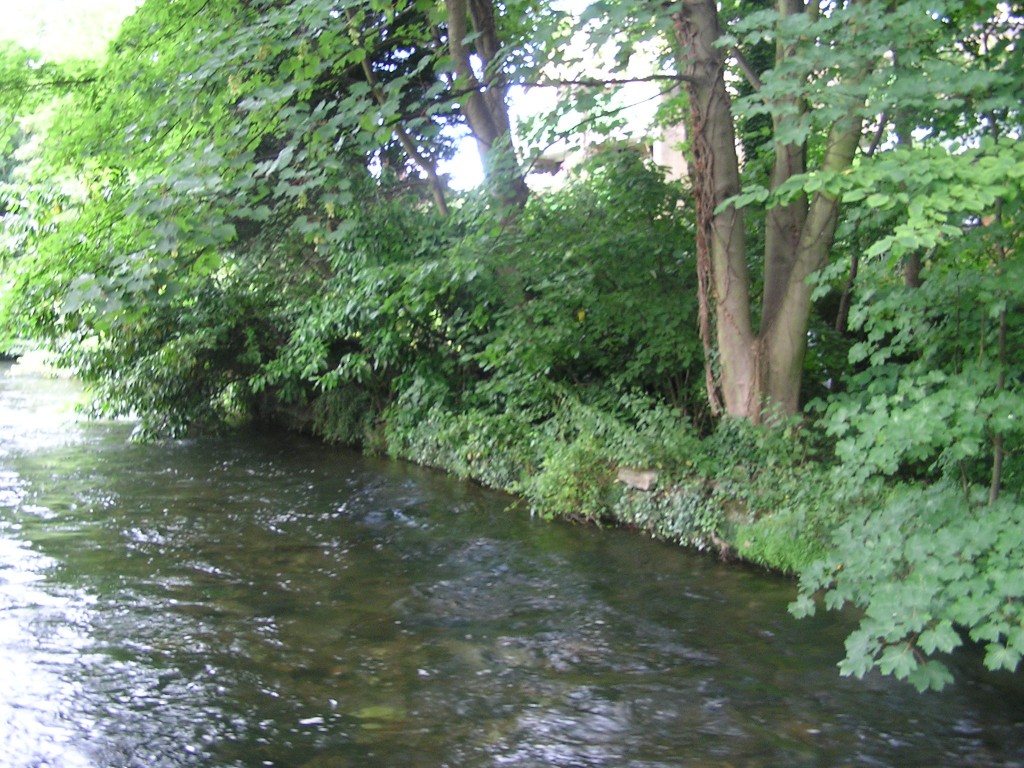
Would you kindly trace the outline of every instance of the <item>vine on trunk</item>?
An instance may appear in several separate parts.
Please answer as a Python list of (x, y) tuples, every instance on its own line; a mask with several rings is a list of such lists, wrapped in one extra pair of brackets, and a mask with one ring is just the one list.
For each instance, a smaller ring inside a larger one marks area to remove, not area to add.
[[(714, 191), (712, 166), (714, 162), (714, 153), (706, 135), (704, 114), (693, 78), (685, 78), (693, 129), (692, 148), (694, 159), (691, 179), (695, 193), (697, 225), (696, 230), (696, 257), (698, 285), (699, 331), (704, 353), (705, 382), (711, 413), (717, 417), (723, 412), (723, 406), (712, 362), (712, 335), (715, 318), (712, 307), (715, 299), (712, 268), (711, 245), (713, 220), (716, 203)], [(693, 46), (695, 35), (683, 12), (673, 15), (678, 40), (685, 47)]]

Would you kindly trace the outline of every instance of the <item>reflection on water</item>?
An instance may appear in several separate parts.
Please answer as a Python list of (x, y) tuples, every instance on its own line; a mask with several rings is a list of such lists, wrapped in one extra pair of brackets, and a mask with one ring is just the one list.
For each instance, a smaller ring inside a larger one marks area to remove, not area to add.
[(127, 444), (130, 424), (75, 424), (59, 406), (69, 394), (66, 383), (0, 379), (0, 664), (11, 671), (0, 684), (0, 740), (10, 745), (10, 766), (296, 766), (300, 768), (438, 766), (853, 766), (1024, 765), (1024, 694), (1014, 677), (980, 674), (977, 658), (957, 658), (962, 681), (946, 693), (924, 697), (889, 680), (843, 681), (834, 670), (849, 621), (832, 615), (796, 623), (784, 610), (794, 591), (791, 582), (719, 563), (627, 534), (540, 523), (510, 508), (511, 499), (406, 466), (379, 462), (283, 435), (251, 434), (141, 446)]
[(75, 743), (80, 734), (78, 727), (63, 720), (62, 705), (76, 697), (76, 687), (61, 675), (68, 651), (82, 650), (85, 640), (75, 627), (75, 620), (86, 601), (79, 596), (62, 597), (39, 587), (43, 573), (54, 565), (49, 559), (6, 537), (0, 537), (0, 671), (0, 737), (4, 746), (3, 764), (18, 766), (89, 766), (94, 764), (80, 753)]

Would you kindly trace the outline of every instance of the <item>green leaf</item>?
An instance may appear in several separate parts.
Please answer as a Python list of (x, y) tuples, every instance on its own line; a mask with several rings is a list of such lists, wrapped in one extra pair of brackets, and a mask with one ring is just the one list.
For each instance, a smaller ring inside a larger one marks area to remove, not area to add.
[(948, 668), (940, 662), (934, 660), (930, 660), (919, 665), (910, 672), (907, 679), (919, 692), (944, 690), (945, 686), (952, 683), (954, 679)]
[(927, 654), (933, 654), (936, 650), (946, 653), (950, 652), (962, 644), (962, 640), (950, 621), (944, 620), (939, 622), (934, 626), (922, 632), (917, 641), (918, 647)]
[(789, 613), (796, 618), (803, 618), (815, 615), (816, 606), (814, 600), (808, 595), (801, 594), (797, 599), (789, 604), (788, 609)]
[(878, 662), (878, 667), (883, 674), (891, 674), (898, 679), (905, 679), (918, 667), (918, 663), (909, 644), (902, 644), (895, 646), (888, 646), (883, 652)]
[(1015, 672), (1021, 659), (1021, 652), (1015, 649), (1010, 648), (1000, 643), (991, 643), (986, 646), (986, 653), (984, 663), (987, 668), (994, 671), (1004, 669), (1011, 672)]

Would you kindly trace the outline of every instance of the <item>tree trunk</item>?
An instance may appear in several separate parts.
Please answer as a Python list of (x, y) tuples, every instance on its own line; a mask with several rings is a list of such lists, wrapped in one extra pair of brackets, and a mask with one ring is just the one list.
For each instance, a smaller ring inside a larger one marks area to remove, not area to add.
[[(495, 65), (501, 46), (498, 38), (491, 0), (445, 0), (448, 16), (448, 44), (459, 86), (465, 90), (462, 110), (477, 142), (487, 182), (494, 196), (505, 206), (519, 208), (526, 204), (529, 192), (514, 149), (506, 99), (506, 90)], [(473, 28), (475, 52), (483, 65), (483, 82), (477, 77), (472, 65), (473, 52), (467, 44), (469, 21)]]
[[(762, 308), (763, 322), (771, 323), (774, 314), (780, 307), (795, 265), (801, 234), (807, 217), (808, 205), (806, 197), (802, 195), (790, 203), (771, 207), (765, 214), (765, 269)], [(774, 148), (774, 161), (770, 179), (770, 189), (774, 191), (792, 176), (806, 172), (806, 146), (802, 143), (783, 143), (776, 141)], [(806, 107), (797, 95), (784, 100), (791, 107), (785, 113), (772, 115), (773, 131), (777, 137), (791, 123), (798, 123), (803, 120)], [(804, 13), (804, 0), (778, 0), (778, 10), (784, 17)], [(791, 47), (786, 47), (781, 40), (776, 43), (775, 68), (780, 69), (793, 54)]]
[[(761, 332), (769, 351), (767, 358), (768, 369), (764, 391), (766, 403), (786, 416), (799, 411), (800, 389), (810, 316), (812, 288), (809, 282), (810, 276), (827, 264), (838, 221), (839, 200), (827, 192), (818, 192), (812, 201), (801, 233), (792, 270), (789, 275), (785, 293), (779, 306)], [(860, 119), (852, 118), (834, 124), (828, 139), (828, 145), (822, 165), (824, 171), (838, 172), (851, 165), (858, 146), (861, 129)]]
[[(716, 213), (719, 204), (740, 191), (739, 165), (730, 99), (724, 82), (725, 61), (715, 43), (720, 35), (716, 4), (713, 0), (689, 0), (675, 18), (676, 30), (686, 65), (685, 76), (691, 111), (691, 133), (694, 158), (691, 175), (697, 200), (697, 226), (698, 270), (707, 277), (701, 299), (704, 313), (714, 306), (714, 322), (720, 370), (717, 378), (723, 407), (728, 415), (749, 417), (759, 413), (758, 351), (750, 317), (749, 277), (746, 259), (744, 218), (741, 210), (731, 205)], [(709, 367), (709, 395), (713, 403), (717, 397)], [(702, 317), (702, 332), (709, 333), (710, 321)]]
[[(797, 413), (813, 291), (807, 279), (826, 264), (836, 229), (839, 201), (828, 193), (818, 192), (810, 202), (802, 198), (786, 205), (771, 207), (766, 214), (765, 286), (760, 332), (753, 331), (742, 210), (720, 204), (740, 191), (739, 164), (730, 99), (725, 84), (725, 63), (721, 49), (714, 44), (721, 34), (715, 0), (684, 0), (675, 20), (677, 36), (682, 49), (691, 114), (694, 161), (692, 176), (697, 202), (698, 272), (712, 275), (718, 360), (718, 385), (726, 414), (759, 422), (767, 416), (785, 416)], [(857, 149), (861, 127), (858, 118), (837, 121), (830, 133), (822, 166), (825, 172), (838, 172), (850, 166)], [(774, 188), (806, 170), (806, 150), (803, 144), (777, 144), (771, 183)], [(782, 14), (804, 12), (800, 0), (779, 0)], [(777, 56), (780, 61), (790, 53), (780, 47)]]
[[(922, 283), (921, 275), (923, 267), (920, 251), (914, 251), (907, 256), (903, 266), (905, 287), (915, 289), (921, 287)], [(912, 150), (914, 141), (913, 136), (914, 124), (905, 110), (898, 110), (894, 118), (896, 137), (899, 146)], [(899, 59), (896, 51), (891, 52), (894, 70), (899, 68)]]

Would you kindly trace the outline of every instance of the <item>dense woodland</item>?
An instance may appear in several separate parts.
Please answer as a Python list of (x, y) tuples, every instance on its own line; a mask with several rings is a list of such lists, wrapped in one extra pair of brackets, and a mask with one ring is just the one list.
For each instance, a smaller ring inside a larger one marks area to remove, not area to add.
[[(1024, 147), (1021, 140), (1024, 4), (978, 0), (795, 0), (560, 3), (532, 0), (147, 0), (127, 19), (103, 61), (53, 61), (8, 44), (0, 57), (1, 346), (43, 345), (89, 386), (98, 416), (133, 415), (142, 438), (161, 439), (256, 419), (308, 430), (326, 439), (433, 466), (517, 494), (542, 515), (623, 526), (801, 576), (795, 616), (849, 604), (863, 611), (840, 671), (859, 676), (877, 668), (927, 690), (949, 682), (942, 655), (966, 643), (979, 648), (989, 669), (1015, 671), (1024, 652)], [(637, 86), (653, 89), (657, 110), (646, 136), (683, 126), (688, 173), (669, 179), (644, 140), (624, 139)], [(478, 148), (486, 178), (478, 190), (458, 191), (442, 170), (468, 136)], [(583, 145), (564, 180), (539, 192), (531, 180), (564, 144)], [(514, 111), (532, 101), (555, 104), (549, 111)]]

